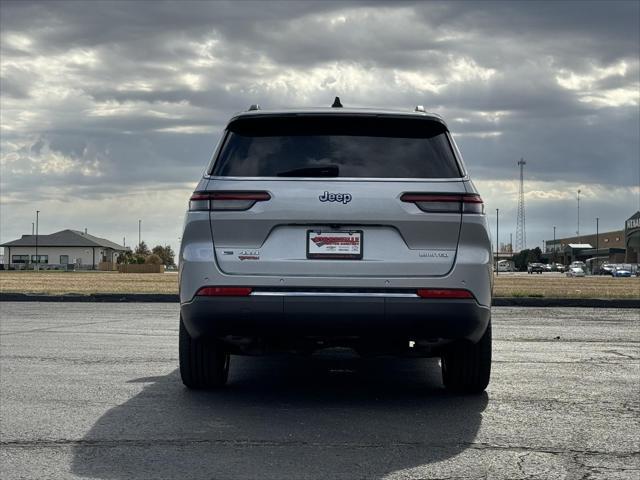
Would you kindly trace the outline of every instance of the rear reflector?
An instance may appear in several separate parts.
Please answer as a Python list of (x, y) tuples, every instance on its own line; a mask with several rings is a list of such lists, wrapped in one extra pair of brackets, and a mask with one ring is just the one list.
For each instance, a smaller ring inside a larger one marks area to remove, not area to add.
[(199, 289), (195, 296), (248, 296), (252, 293), (252, 288), (248, 287), (204, 287)]
[(484, 213), (484, 206), (483, 201), (479, 195), (475, 194), (438, 194), (416, 193), (406, 193), (401, 196), (401, 201), (411, 203), (415, 203), (422, 211), (434, 213), (471, 213), (480, 214)]
[(418, 289), (417, 292), (418, 296), (422, 298), (439, 299), (472, 299), (474, 298), (473, 294), (469, 291), (464, 289)]
[(267, 192), (262, 191), (258, 192), (234, 191), (218, 191), (216, 192), (196, 192), (190, 197), (189, 208), (190, 211), (206, 211), (210, 210), (217, 211), (240, 211), (250, 209), (256, 202), (263, 201), (267, 201), (271, 199), (271, 195)]

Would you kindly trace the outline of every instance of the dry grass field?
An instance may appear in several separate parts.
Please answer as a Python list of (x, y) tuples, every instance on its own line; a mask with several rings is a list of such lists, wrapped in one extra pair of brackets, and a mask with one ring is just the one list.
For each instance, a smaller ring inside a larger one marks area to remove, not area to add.
[(640, 278), (636, 277), (628, 278), (615, 278), (608, 276), (590, 276), (579, 278), (569, 278), (561, 274), (546, 274), (540, 275), (499, 275), (496, 279), (494, 286), (494, 296), (501, 297), (536, 297), (559, 298), (640, 298)]
[[(0, 292), (11, 292), (55, 294), (126, 293), (178, 293), (178, 277), (176, 273), (153, 274), (122, 274), (111, 272), (35, 272), (1, 271), (0, 276)], [(551, 274), (537, 275), (501, 274), (496, 278), (494, 295), (498, 297), (596, 298), (640, 298), (640, 278), (616, 278), (601, 276), (578, 278), (568, 278), (560, 274)]]
[(124, 293), (178, 293), (178, 275), (174, 273), (152, 274), (136, 274), (132, 273), (122, 274), (115, 272), (62, 272), (2, 271), (0, 275), (0, 292), (42, 293), (55, 295), (60, 294)]

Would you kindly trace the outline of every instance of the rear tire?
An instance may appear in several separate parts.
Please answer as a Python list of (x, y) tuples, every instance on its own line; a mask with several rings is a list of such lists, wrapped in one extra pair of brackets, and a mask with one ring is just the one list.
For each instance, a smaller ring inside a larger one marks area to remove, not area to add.
[(480, 393), (485, 390), (490, 380), (491, 362), (491, 346), (492, 342), (491, 323), (489, 321), (486, 331), (478, 342), (474, 344), (468, 341), (460, 341), (448, 347), (442, 355), (442, 376), (445, 387), (452, 391), (460, 393)]
[(193, 339), (189, 334), (181, 318), (179, 329), (179, 358), (181, 379), (185, 386), (192, 389), (205, 389), (220, 388), (227, 383), (230, 358), (229, 354), (224, 348), (221, 342), (210, 339)]

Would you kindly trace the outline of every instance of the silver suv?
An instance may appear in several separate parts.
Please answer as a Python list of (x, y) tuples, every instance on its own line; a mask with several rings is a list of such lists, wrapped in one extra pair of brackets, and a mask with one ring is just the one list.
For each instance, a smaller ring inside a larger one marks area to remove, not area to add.
[(418, 107), (412, 112), (342, 108), (337, 98), (333, 108), (264, 111), (255, 106), (231, 119), (210, 164), (190, 199), (180, 250), (180, 372), (185, 385), (192, 388), (213, 388), (226, 384), (231, 354), (255, 354), (283, 351), (308, 354), (327, 347), (348, 347), (363, 355), (441, 356), (444, 386), (459, 392), (482, 392), (489, 382), (491, 359), (491, 331), (492, 259), (490, 238), (482, 200), (468, 176), (461, 155), (443, 119)]

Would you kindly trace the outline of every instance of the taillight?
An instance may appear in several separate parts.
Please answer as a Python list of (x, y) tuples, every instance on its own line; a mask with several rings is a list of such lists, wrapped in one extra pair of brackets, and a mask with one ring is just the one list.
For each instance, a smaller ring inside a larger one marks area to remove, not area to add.
[(202, 287), (197, 291), (196, 296), (249, 296), (252, 292), (252, 288), (248, 287)]
[(438, 289), (431, 288), (427, 289), (418, 289), (417, 292), (418, 296), (422, 298), (437, 299), (472, 299), (474, 298), (473, 294), (469, 291), (464, 289)]
[(191, 197), (189, 203), (189, 211), (240, 211), (250, 209), (256, 202), (263, 201), (267, 201), (271, 199), (270, 193), (264, 192), (254, 192), (238, 191), (234, 192), (219, 191), (215, 192), (195, 192)]
[(484, 213), (484, 206), (483, 201), (479, 195), (475, 194), (438, 194), (416, 193), (405, 193), (400, 198), (402, 202), (414, 203), (423, 211), (433, 213), (463, 213), (480, 214)]

